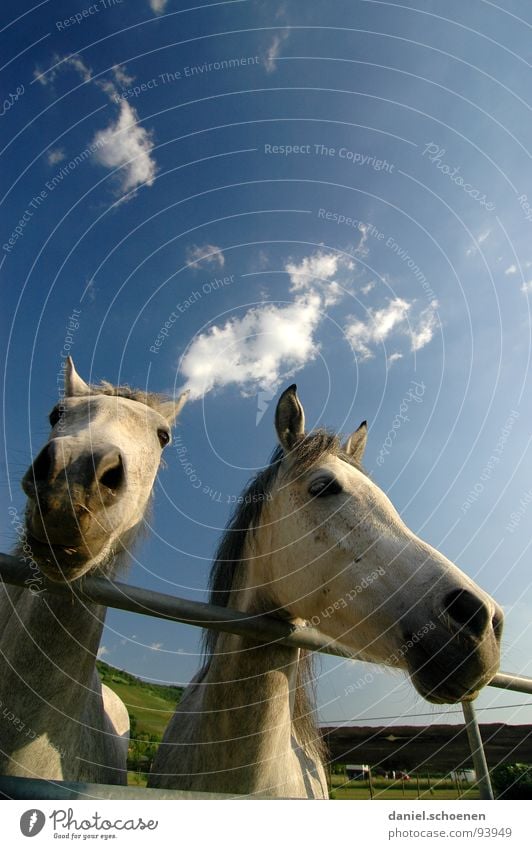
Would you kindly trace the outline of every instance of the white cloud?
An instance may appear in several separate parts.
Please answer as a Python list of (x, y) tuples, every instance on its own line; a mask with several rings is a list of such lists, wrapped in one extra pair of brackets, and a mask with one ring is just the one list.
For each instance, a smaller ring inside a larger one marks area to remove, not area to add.
[(277, 68), (276, 60), (278, 59), (282, 45), (285, 43), (289, 36), (289, 30), (283, 30), (283, 31), (275, 35), (271, 43), (266, 52), (265, 58), (263, 63), (268, 73), (274, 72)]
[(517, 267), (514, 263), (506, 269), (504, 273), (505, 275), (509, 275), (517, 273)]
[(531, 294), (532, 292), (532, 280), (531, 280), (523, 282), (521, 287), (521, 291), (525, 294)]
[(59, 72), (69, 67), (76, 71), (85, 82), (92, 80), (92, 71), (77, 53), (69, 56), (63, 57), (56, 53), (53, 57), (53, 63), (49, 70), (43, 71), (37, 66), (33, 73), (34, 79), (39, 81), (40, 84), (46, 87), (54, 82), (57, 77)]
[(66, 157), (64, 150), (60, 148), (50, 149), (47, 152), (47, 161), (50, 166), (52, 166), (64, 160)]
[(387, 367), (390, 368), (393, 364), (395, 362), (403, 358), (403, 354), (398, 352), (395, 352), (390, 355), (387, 359)]
[(135, 77), (127, 72), (126, 67), (122, 65), (116, 65), (112, 70), (115, 79), (117, 83), (121, 85), (126, 87), (135, 81)]
[(169, 0), (148, 0), (149, 5), (152, 11), (157, 15), (161, 14), (165, 11), (168, 1)]
[(86, 65), (79, 55), (74, 54), (66, 58), (65, 57), (63, 64), (69, 66), (78, 73), (85, 82), (92, 80), (92, 69)]
[(57, 76), (57, 71), (54, 69), (46, 73), (38, 66), (36, 66), (33, 72), (34, 81), (38, 81), (44, 88), (50, 84), (52, 84)]
[(375, 287), (375, 283), (376, 282), (372, 281), (367, 284), (363, 286), (362, 286), (360, 290), (363, 295), (367, 295)]
[(348, 317), (349, 324), (345, 328), (345, 334), (356, 352), (360, 354), (362, 359), (368, 359), (374, 356), (369, 344), (383, 342), (396, 326), (404, 322), (411, 305), (403, 299), (395, 298), (389, 302), (388, 306), (376, 311), (368, 309), (368, 318), (365, 322), (353, 316)]
[(368, 248), (366, 248), (366, 243), (369, 237), (369, 229), (367, 225), (362, 223), (357, 227), (361, 233), (361, 237), (359, 243), (356, 248), (355, 252), (364, 256), (366, 256), (369, 252)]
[[(411, 319), (412, 303), (397, 297), (389, 301), (387, 306), (377, 310), (371, 309), (367, 310), (368, 318), (363, 321), (354, 316), (349, 317), (345, 332), (347, 338), (362, 360), (369, 359), (374, 356), (373, 345), (385, 342), (387, 338), (395, 332), (399, 332), (410, 337), (412, 351), (418, 351), (430, 342), (437, 324), (436, 309), (438, 305), (436, 301), (432, 302), (429, 307), (423, 310), (416, 319)], [(397, 355), (392, 354), (391, 361), (398, 359)]]
[(150, 649), (158, 651), (159, 650), (163, 647), (164, 644), (161, 642), (153, 642), (149, 647)]
[[(152, 155), (154, 144), (150, 132), (140, 125), (138, 113), (126, 100), (121, 100), (117, 120), (111, 122), (108, 127), (96, 133), (92, 143), (97, 146), (94, 159), (106, 168), (122, 168), (118, 177), (121, 194), (125, 195), (142, 185), (152, 186), (156, 171), (156, 163)], [(63, 58), (56, 54), (53, 59), (57, 67), (50, 71), (44, 78), (38, 68), (33, 74), (44, 86), (54, 81), (59, 70), (70, 67), (86, 82), (93, 82), (112, 102), (116, 102), (117, 89), (114, 82), (125, 87), (136, 79), (129, 74), (125, 66), (118, 64), (112, 68), (112, 80), (100, 79), (94, 80), (92, 70), (77, 53)]]
[(225, 258), (221, 248), (211, 244), (206, 244), (201, 246), (193, 245), (187, 249), (187, 261), (190, 267), (198, 269), (203, 266), (216, 264), (222, 269), (225, 264)]
[(98, 650), (97, 653), (97, 658), (101, 658), (111, 653), (110, 652), (109, 650), (105, 645), (101, 645)]
[(143, 127), (139, 125), (137, 112), (127, 101), (122, 100), (120, 104), (120, 112), (118, 118), (106, 128), (97, 132), (92, 143), (99, 146), (94, 155), (100, 164), (110, 169), (121, 168), (120, 177), (120, 189), (123, 195), (143, 185), (152, 186), (156, 171), (156, 163), (151, 154), (154, 146), (151, 134)]
[(332, 279), (343, 266), (351, 269), (352, 263), (340, 254), (334, 253), (328, 253), (319, 250), (313, 254), (303, 258), (299, 264), (294, 262), (287, 262), (284, 267), (285, 271), (289, 274), (291, 283), (291, 291), (295, 292), (310, 291), (319, 291), (323, 297), (324, 305), (328, 306), (337, 302), (344, 296), (345, 292), (341, 285)]
[(194, 339), (181, 364), (181, 372), (193, 399), (197, 399), (216, 387), (238, 384), (243, 392), (270, 389), (315, 358), (320, 348), (314, 336), (321, 319), (321, 299), (315, 292), (295, 298), (293, 303), (281, 306), (270, 304), (249, 310), (243, 317), (230, 319), (221, 327), (214, 326)]
[[(314, 359), (319, 351), (316, 333), (327, 307), (340, 301), (347, 293), (337, 279), (340, 273), (352, 270), (353, 264), (349, 258), (337, 252), (328, 252), (320, 248), (299, 261), (291, 259), (284, 264), (284, 270), (289, 276), (293, 302), (279, 305), (267, 303), (249, 310), (240, 318), (232, 318), (222, 326), (214, 326), (194, 339), (180, 364), (180, 370), (193, 399), (200, 398), (211, 390), (236, 383), (244, 394), (251, 392), (271, 396), (281, 381), (292, 375)], [(205, 260), (205, 256), (211, 254), (209, 261), (214, 261), (221, 249), (211, 245), (189, 249), (188, 259), (194, 265)], [(372, 332), (378, 336), (388, 314), (386, 310), (374, 314), (375, 326)]]
[(427, 345), (432, 339), (435, 330), (438, 325), (436, 310), (438, 306), (438, 302), (434, 300), (429, 307), (422, 311), (416, 323), (410, 328), (411, 346), (412, 351), (418, 351)]
[(491, 233), (491, 229), (489, 229), (479, 234), (476, 238), (476, 243), (469, 247), (466, 251), (466, 256), (472, 256), (476, 255), (480, 245), (482, 245), (488, 238)]

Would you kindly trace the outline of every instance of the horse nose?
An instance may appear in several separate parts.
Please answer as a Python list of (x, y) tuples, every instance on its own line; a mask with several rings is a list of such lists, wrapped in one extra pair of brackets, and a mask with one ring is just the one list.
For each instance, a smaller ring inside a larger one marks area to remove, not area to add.
[[(490, 622), (490, 612), (485, 602), (471, 591), (464, 589), (457, 589), (448, 593), (444, 600), (444, 610), (460, 628), (468, 631), (475, 637), (479, 639), (484, 635)], [(493, 627), (496, 630), (494, 620)], [(497, 624), (500, 630), (500, 623)], [(500, 614), (501, 619), (502, 623), (502, 614)]]
[(108, 446), (76, 456), (76, 452), (72, 450), (64, 439), (54, 439), (45, 445), (26, 473), (22, 481), (23, 489), (28, 496), (35, 496), (38, 491), (43, 496), (46, 491), (58, 491), (66, 486), (71, 496), (78, 487), (85, 487), (86, 491), (95, 490), (103, 501), (115, 495), (125, 482), (125, 468), (121, 453), (115, 446)]
[(22, 485), (24, 492), (28, 495), (33, 495), (35, 491), (36, 486), (49, 483), (56, 475), (59, 467), (59, 453), (56, 440), (53, 440), (45, 445), (24, 476), (22, 480)]
[(117, 449), (111, 449), (94, 458), (94, 471), (95, 479), (105, 495), (109, 493), (115, 494), (125, 482), (125, 470), (122, 456)]

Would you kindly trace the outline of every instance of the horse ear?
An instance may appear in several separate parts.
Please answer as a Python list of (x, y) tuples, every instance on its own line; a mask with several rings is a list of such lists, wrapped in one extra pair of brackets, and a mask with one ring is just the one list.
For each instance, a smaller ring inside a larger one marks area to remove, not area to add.
[(82, 396), (90, 394), (90, 388), (86, 382), (80, 377), (76, 371), (72, 358), (69, 356), (66, 361), (64, 381), (64, 391), (66, 397)]
[(286, 451), (291, 451), (298, 437), (304, 436), (305, 418), (304, 411), (297, 395), (297, 388), (295, 384), (285, 390), (282, 394), (278, 402), (275, 415), (275, 425), (279, 441), (281, 445)]
[(354, 459), (356, 463), (361, 464), (366, 445), (367, 439), (367, 421), (363, 421), (356, 431), (355, 430), (346, 441), (343, 447), (343, 451)]
[(162, 415), (165, 417), (170, 425), (174, 423), (189, 397), (190, 393), (189, 390), (182, 392), (176, 400), (169, 401), (164, 404), (161, 410)]

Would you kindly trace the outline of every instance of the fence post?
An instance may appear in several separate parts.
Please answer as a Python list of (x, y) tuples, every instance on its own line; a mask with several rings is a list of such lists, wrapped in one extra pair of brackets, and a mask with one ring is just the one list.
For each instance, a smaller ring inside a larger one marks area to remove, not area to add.
[(494, 797), (488, 768), (477, 718), (472, 701), (463, 701), (462, 706), (465, 721), (467, 734), (471, 751), (475, 772), (481, 799), (488, 799), (492, 800)]

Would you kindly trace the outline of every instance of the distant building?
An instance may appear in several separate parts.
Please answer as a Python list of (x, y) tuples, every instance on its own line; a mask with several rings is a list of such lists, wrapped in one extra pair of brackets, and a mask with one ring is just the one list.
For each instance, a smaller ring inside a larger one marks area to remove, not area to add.
[(451, 776), (452, 780), (457, 780), (463, 783), (474, 783), (476, 780), (476, 775), (474, 770), (470, 769), (459, 769), (451, 772)]
[(370, 770), (369, 765), (365, 764), (346, 764), (346, 775), (349, 780), (368, 780), (370, 775)]

